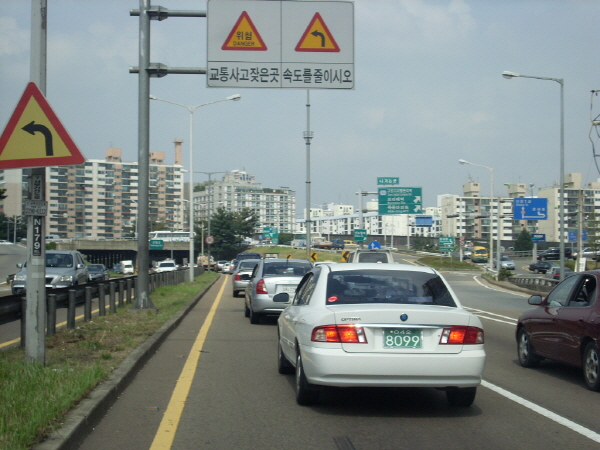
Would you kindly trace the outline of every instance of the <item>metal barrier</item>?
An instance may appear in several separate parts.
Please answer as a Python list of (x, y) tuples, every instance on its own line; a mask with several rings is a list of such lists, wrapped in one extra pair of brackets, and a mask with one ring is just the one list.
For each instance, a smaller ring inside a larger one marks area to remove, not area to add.
[[(83, 322), (88, 322), (92, 320), (92, 306), (93, 300), (98, 299), (98, 313), (101, 317), (107, 314), (106, 301), (106, 294), (108, 286), (108, 307), (109, 313), (113, 314), (117, 312), (117, 307), (121, 307), (131, 303), (134, 296), (137, 291), (137, 276), (132, 276), (124, 279), (114, 279), (110, 281), (102, 281), (76, 287), (49, 290), (47, 297), (47, 325), (46, 336), (53, 336), (56, 332), (57, 315), (56, 311), (58, 302), (67, 303), (67, 328), (72, 329), (76, 327), (76, 308), (78, 303), (84, 302)], [(21, 319), (21, 346), (25, 346), (25, 337), (26, 297), (21, 296), (5, 296), (0, 305), (0, 324)], [(150, 274), (150, 293), (162, 286), (179, 284), (188, 280), (188, 268), (180, 270), (154, 274)], [(202, 275), (204, 268), (194, 268), (194, 276)]]
[(541, 292), (548, 292), (552, 290), (560, 281), (548, 278), (530, 277), (511, 277), (508, 281), (514, 285)]

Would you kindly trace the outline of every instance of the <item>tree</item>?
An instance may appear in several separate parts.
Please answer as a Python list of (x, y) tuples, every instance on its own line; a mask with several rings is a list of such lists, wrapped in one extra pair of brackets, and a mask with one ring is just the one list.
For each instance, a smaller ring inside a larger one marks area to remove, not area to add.
[[(219, 207), (211, 217), (211, 233), (215, 240), (211, 247), (211, 253), (220, 258), (226, 259), (235, 257), (236, 254), (240, 252), (242, 243), (245, 237), (253, 236), (255, 224), (258, 222), (258, 218), (254, 212), (247, 208), (237, 212), (228, 212), (223, 207)], [(198, 236), (196, 240), (198, 243)]]
[(289, 245), (293, 239), (294, 237), (294, 235), (290, 233), (279, 233), (279, 244), (285, 245)]
[(515, 251), (529, 251), (533, 249), (533, 244), (531, 240), (531, 236), (527, 229), (523, 228), (518, 237), (515, 243)]

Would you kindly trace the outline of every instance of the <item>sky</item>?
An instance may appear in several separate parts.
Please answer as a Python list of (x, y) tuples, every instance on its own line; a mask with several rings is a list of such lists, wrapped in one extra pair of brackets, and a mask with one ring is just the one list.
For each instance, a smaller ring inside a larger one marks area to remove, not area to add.
[[(471, 180), (481, 182), (483, 197), (490, 193), (490, 170), (478, 166), (458, 164), (458, 159), (493, 168), (496, 195), (508, 196), (505, 183), (525, 183), (533, 191), (558, 183), (560, 175), (560, 83), (526, 78), (504, 79), (503, 70), (532, 76), (564, 79), (565, 173), (580, 172), (585, 184), (600, 179), (590, 135), (597, 136), (591, 120), (600, 113), (600, 98), (591, 94), (600, 88), (599, 32), (600, 0), (398, 1), (357, 0), (354, 4), (355, 90), (310, 90), (310, 129), (314, 134), (310, 148), (311, 206), (327, 203), (358, 204), (357, 190), (377, 191), (377, 177), (399, 177), (401, 187), (423, 187), (423, 207), (436, 206), (440, 194), (462, 195), (462, 185)], [(106, 148), (122, 148), (124, 161), (138, 160), (138, 76), (128, 71), (139, 62), (139, 18), (130, 16), (128, 10), (139, 8), (139, 1), (112, 0), (48, 0), (47, 100), (86, 159), (104, 159)], [(172, 75), (151, 79), (151, 95), (191, 106), (241, 94), (241, 101), (205, 105), (194, 112), (194, 172), (248, 171), (266, 188), (288, 187), (296, 191), (298, 214), (305, 207), (307, 172), (304, 133), (307, 128), (307, 90), (284, 89), (208, 88), (205, 75)], [(29, 80), (31, 2), (26, 0), (0, 0), (0, 126), (4, 129)], [(151, 22), (151, 61), (174, 67), (206, 67), (207, 18), (173, 18)], [(174, 139), (183, 139), (183, 168), (189, 165), (189, 112), (184, 108), (154, 100), (151, 104), (150, 151), (165, 151), (167, 164), (174, 164)], [(173, 10), (206, 10), (206, 1), (157, 0), (152, 3)], [(207, 181), (207, 174), (194, 173), (194, 182)], [(600, 152), (600, 139), (592, 139)]]

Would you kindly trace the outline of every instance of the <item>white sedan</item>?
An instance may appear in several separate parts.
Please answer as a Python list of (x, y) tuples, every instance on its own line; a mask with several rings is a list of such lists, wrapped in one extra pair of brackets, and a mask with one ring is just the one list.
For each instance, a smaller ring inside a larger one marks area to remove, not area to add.
[[(322, 265), (313, 268), (302, 280), (297, 289), (293, 303), (283, 310), (278, 320), (278, 369), (281, 374), (295, 373), (296, 402), (305, 405), (318, 401), (322, 386), (353, 387), (430, 387), (444, 390), (451, 406), (470, 406), (474, 401), (485, 363), (484, 332), (479, 318), (464, 309), (450, 287), (440, 273), (430, 268), (407, 265), (398, 265), (361, 263)], [(274, 296), (274, 302), (286, 302), (289, 298), (287, 292)]]

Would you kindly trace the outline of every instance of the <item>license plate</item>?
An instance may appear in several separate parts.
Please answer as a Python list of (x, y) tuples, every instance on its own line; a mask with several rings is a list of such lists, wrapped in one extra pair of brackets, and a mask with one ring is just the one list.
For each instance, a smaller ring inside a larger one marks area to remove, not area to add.
[(290, 294), (294, 294), (296, 290), (296, 286), (284, 286), (280, 288), (279, 292), (284, 292)]
[(384, 343), (384, 348), (422, 348), (422, 330), (418, 329), (383, 329)]

